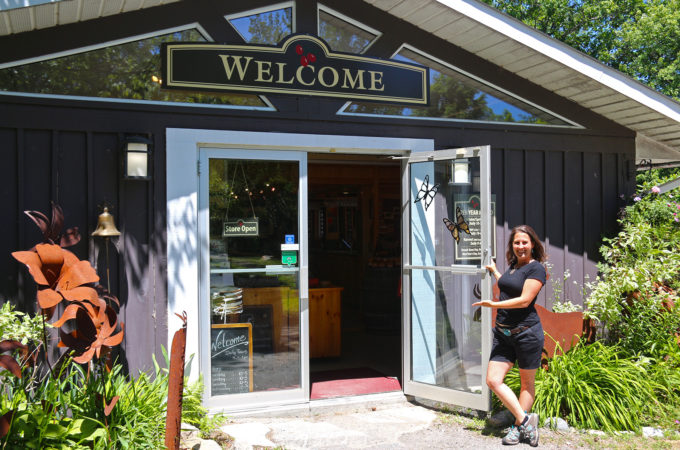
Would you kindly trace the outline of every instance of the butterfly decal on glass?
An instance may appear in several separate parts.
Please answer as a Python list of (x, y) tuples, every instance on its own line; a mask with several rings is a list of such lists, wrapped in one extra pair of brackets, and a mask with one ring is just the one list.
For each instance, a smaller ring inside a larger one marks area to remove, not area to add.
[(424, 205), (426, 211), (434, 199), (434, 198), (439, 187), (439, 184), (435, 184), (430, 189), (429, 184), (429, 175), (425, 175), (425, 177), (418, 193), (413, 203), (423, 200)]
[(469, 228), (468, 223), (466, 222), (461, 210), (460, 207), (456, 207), (456, 223), (453, 222), (447, 218), (443, 218), (443, 222), (447, 228), (451, 233), (456, 242), (459, 244), (461, 231), (471, 235)]

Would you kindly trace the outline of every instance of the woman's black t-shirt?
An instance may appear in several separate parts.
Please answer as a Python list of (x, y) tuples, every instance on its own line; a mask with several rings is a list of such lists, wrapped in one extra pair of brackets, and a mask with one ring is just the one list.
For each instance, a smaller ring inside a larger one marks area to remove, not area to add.
[[(539, 281), (544, 285), (546, 281), (546, 272), (544, 266), (537, 261), (533, 261), (517, 269), (512, 266), (504, 273), (498, 281), (498, 285), (500, 292), (499, 300), (505, 300), (518, 297), (521, 295), (524, 286), (524, 282), (528, 279), (535, 279)], [(519, 326), (533, 326), (540, 321), (535, 306), (536, 296), (527, 308), (506, 309), (498, 308), (496, 322), (512, 328)]]

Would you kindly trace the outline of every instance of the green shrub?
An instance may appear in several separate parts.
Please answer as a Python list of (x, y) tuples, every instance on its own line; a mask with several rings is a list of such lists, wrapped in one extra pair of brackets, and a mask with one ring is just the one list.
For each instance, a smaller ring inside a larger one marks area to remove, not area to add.
[[(10, 432), (5, 439), (5, 448), (78, 448), (82, 447), (99, 449), (120, 448), (158, 449), (163, 447), (165, 434), (165, 412), (167, 392), (167, 375), (157, 366), (153, 377), (143, 372), (135, 379), (124, 375), (120, 364), (115, 364), (110, 372), (103, 367), (94, 365), (88, 375), (83, 367), (69, 359), (61, 365), (58, 373), (52, 377), (38, 378), (38, 370), (24, 369), (24, 378), (8, 380), (4, 387), (4, 395), (0, 397), (0, 415), (11, 409), (16, 410)], [(104, 412), (104, 398), (109, 405), (116, 396), (118, 400), (107, 417)]]
[(680, 198), (676, 190), (664, 194), (651, 192), (653, 187), (678, 176), (680, 172), (676, 170), (664, 177), (659, 176), (660, 171), (651, 171), (640, 176), (639, 193), (632, 204), (626, 208), (624, 216), (620, 219), (621, 231), (616, 237), (603, 239), (604, 243), (600, 250), (604, 261), (599, 266), (600, 274), (596, 282), (588, 285), (590, 294), (586, 301), (585, 315), (599, 323), (603, 335), (609, 343), (620, 343), (624, 351), (631, 355), (654, 356), (653, 348), (663, 342), (669, 334), (680, 327), (680, 315), (675, 311), (668, 311), (667, 305), (678, 302), (677, 292), (680, 287)]
[[(532, 410), (539, 413), (540, 417), (564, 417), (572, 426), (589, 429), (599, 429), (607, 431), (626, 430), (638, 430), (642, 424), (644, 417), (652, 416), (662, 408), (658, 398), (666, 398), (671, 394), (667, 388), (654, 377), (649, 376), (651, 361), (619, 356), (619, 349), (615, 346), (608, 346), (599, 341), (589, 345), (580, 343), (564, 354), (557, 352), (555, 357), (550, 361), (548, 370), (539, 369), (536, 374), (536, 399)], [(514, 368), (506, 378), (507, 385), (516, 392), (519, 392), (520, 382), (518, 370)]]
[[(110, 371), (102, 364), (90, 364), (88, 373), (85, 366), (74, 363), (72, 359), (67, 358), (55, 367), (51, 376), (41, 372), (40, 367), (24, 367), (21, 380), (12, 376), (0, 377), (0, 416), (11, 410), (15, 411), (10, 431), (0, 442), (0, 448), (35, 448), (76, 449), (83, 448), (106, 449), (158, 449), (164, 446), (168, 383), (168, 369), (160, 367), (154, 358), (154, 370), (152, 375), (142, 372), (135, 378), (123, 373), (122, 365), (115, 363)], [(202, 378), (195, 382), (185, 384), (182, 417), (183, 421), (194, 425), (205, 435), (226, 420), (226, 416), (221, 414), (210, 417), (202, 404), (204, 387)], [(105, 415), (105, 406), (112, 404), (116, 397), (116, 402), (109, 415)], [(168, 354), (163, 350), (167, 364)]]

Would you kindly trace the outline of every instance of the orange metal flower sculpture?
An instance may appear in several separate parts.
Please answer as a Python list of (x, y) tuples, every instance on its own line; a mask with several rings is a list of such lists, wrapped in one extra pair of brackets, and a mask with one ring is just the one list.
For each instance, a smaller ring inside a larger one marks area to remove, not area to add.
[[(38, 286), (37, 299), (38, 305), (47, 320), (51, 319), (57, 306), (64, 301), (65, 308), (60, 318), (52, 325), (58, 328), (61, 339), (58, 346), (71, 348), (76, 354), (74, 360), (78, 363), (88, 363), (95, 354), (98, 358), (107, 354), (111, 347), (121, 344), (124, 335), (123, 324), (120, 324), (120, 331), (114, 334), (118, 326), (117, 314), (111, 305), (119, 301), (103, 287), (95, 284), (99, 281), (99, 277), (88, 261), (81, 260), (71, 252), (54, 243), (58, 241), (64, 246), (76, 243), (80, 238), (76, 229), (68, 229), (66, 237), (60, 237), (60, 232), (63, 221), (63, 215), (59, 206), (53, 205), (52, 222), (42, 213), (31, 211), (25, 212), (43, 231), (44, 243), (39, 244), (29, 251), (19, 251), (12, 253), (15, 259), (27, 266), (30, 273)], [(68, 322), (74, 328), (69, 332), (62, 329)]]

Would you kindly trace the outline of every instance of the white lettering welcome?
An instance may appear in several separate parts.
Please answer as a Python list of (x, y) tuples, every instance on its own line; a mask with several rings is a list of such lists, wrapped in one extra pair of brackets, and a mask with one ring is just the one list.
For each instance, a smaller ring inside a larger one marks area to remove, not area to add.
[[(253, 80), (260, 83), (281, 84), (293, 84), (296, 80), (299, 85), (310, 87), (320, 86), (330, 89), (355, 89), (373, 91), (384, 91), (385, 87), (383, 77), (383, 72), (377, 71), (368, 71), (361, 69), (343, 68), (339, 70), (331, 66), (323, 66), (318, 69), (313, 65), (302, 65), (296, 68), (289, 68), (287, 63), (278, 62), (273, 66), (271, 61), (261, 60), (255, 60), (251, 57), (222, 54), (220, 57), (227, 77), (230, 81), (236, 77), (242, 82), (246, 79), (246, 75), (250, 74)], [(256, 63), (251, 66), (252, 61)]]

